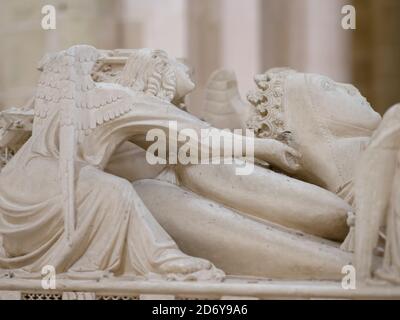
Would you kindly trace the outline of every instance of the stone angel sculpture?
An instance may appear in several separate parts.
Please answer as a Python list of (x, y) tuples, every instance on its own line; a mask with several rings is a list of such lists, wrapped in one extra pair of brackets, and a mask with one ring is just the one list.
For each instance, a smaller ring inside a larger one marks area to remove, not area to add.
[(180, 251), (173, 239), (162, 229), (128, 181), (104, 172), (104, 167), (115, 149), (122, 141), (141, 133), (149, 127), (162, 126), (165, 120), (179, 118), (180, 114), (163, 104), (155, 97), (150, 99), (116, 84), (95, 83), (90, 76), (93, 66), (99, 58), (99, 52), (93, 47), (81, 45), (45, 57), (40, 63), (41, 72), (34, 104), (34, 118), (32, 135), (0, 173), (0, 233), (2, 237), (2, 249), (0, 253), (0, 268), (13, 271), (17, 275), (30, 277), (39, 276), (44, 265), (52, 265), (58, 273), (85, 278), (98, 277), (108, 272), (118, 275), (144, 276), (151, 274), (159, 274), (178, 279), (220, 279), (224, 274), (206, 260), (189, 256)]

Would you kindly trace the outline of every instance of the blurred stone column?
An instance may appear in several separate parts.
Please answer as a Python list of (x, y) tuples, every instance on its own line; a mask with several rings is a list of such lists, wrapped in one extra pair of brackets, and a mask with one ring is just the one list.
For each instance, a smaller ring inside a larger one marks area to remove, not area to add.
[(272, 67), (278, 67), (289, 66), (294, 68), (298, 68), (304, 65), (305, 57), (305, 44), (300, 42), (305, 41), (305, 28), (306, 24), (304, 2), (303, 0), (298, 1), (282, 0), (262, 0), (260, 7), (260, 22), (261, 31), (260, 35), (261, 49), (261, 64), (263, 71)]
[(194, 78), (196, 85), (196, 90), (190, 95), (189, 104), (189, 109), (192, 113), (201, 117), (204, 88), (208, 78), (213, 71), (220, 67), (221, 57), (221, 4), (221, 0), (186, 0), (187, 9), (187, 26), (188, 30), (187, 35), (188, 56), (187, 57), (189, 65), (194, 68)]
[(351, 31), (341, 29), (341, 8), (347, 2), (343, 0), (322, 1), (318, 0), (262, 0), (260, 13), (261, 27), (261, 63), (264, 70), (273, 67), (287, 66), (303, 72), (313, 72), (327, 75), (339, 81), (349, 81), (351, 77), (351, 61), (350, 57), (351, 41)]
[(351, 68), (352, 72), (352, 82), (368, 100), (375, 107), (375, 101), (373, 93), (373, 86), (372, 67), (373, 63), (372, 54), (373, 50), (372, 45), (372, 32), (373, 26), (371, 14), (371, 1), (365, 0), (357, 1), (359, 0), (353, 0), (352, 2), (356, 9), (356, 29), (352, 31), (352, 52), (351, 56), (352, 60), (352, 64)]
[(249, 90), (254, 89), (254, 75), (261, 72), (260, 65), (260, 33), (261, 31), (259, 18), (260, 4), (263, 0), (222, 0), (222, 33), (221, 46), (222, 56), (221, 67), (234, 70), (237, 77), (240, 92), (242, 97), (245, 97)]
[(393, 104), (400, 102), (400, 1), (396, 0), (385, 0), (381, 1), (373, 1), (372, 10), (375, 16), (375, 20), (373, 32), (373, 42), (374, 54), (373, 52), (374, 66), (373, 73), (375, 102), (378, 110), (382, 113)]
[(341, 12), (343, 6), (349, 4), (349, 0), (332, 0), (328, 1), (312, 0), (306, 0), (305, 9), (306, 9), (305, 42), (305, 52), (304, 71), (324, 74), (339, 82), (351, 82), (352, 78), (351, 69), (351, 45), (353, 30), (345, 30), (342, 26), (342, 20), (344, 16)]
[[(119, 1), (107, 0), (87, 0), (83, 1), (77, 0), (27, 0), (23, 1), (1, 0), (0, 21), (0, 37), (1, 41), (0, 52), (1, 67), (0, 72), (0, 109), (12, 106), (22, 106), (34, 93), (39, 73), (36, 69), (37, 63), (45, 53), (64, 49), (76, 44), (89, 44), (101, 48), (110, 49), (118, 46), (117, 25), (118, 18), (116, 16)], [(56, 30), (43, 30), (41, 26), (42, 15), (41, 10), (44, 5), (54, 5), (56, 10)]]
[(120, 28), (119, 32), (121, 41), (120, 46), (127, 48), (136, 48), (145, 47), (164, 50), (172, 56), (178, 57), (182, 57), (186, 56), (186, 34), (187, 30), (186, 23), (186, 19), (185, 0), (122, 0), (119, 21)]
[(358, 84), (376, 110), (382, 114), (392, 105), (400, 101), (400, 1), (396, 0), (383, 0), (379, 1), (369, 0), (354, 0), (354, 4), (357, 14), (357, 28), (354, 33), (353, 46), (353, 74), (354, 82)]
[(42, 55), (45, 42), (43, 31), (40, 24), (41, 19), (40, 6), (33, 1), (23, 1), (2, 0), (0, 12), (0, 37), (1, 41), (0, 50), (0, 110), (10, 106), (17, 106), (24, 103), (30, 97), (34, 94), (35, 85), (38, 74), (36, 70), (36, 65), (40, 56)]

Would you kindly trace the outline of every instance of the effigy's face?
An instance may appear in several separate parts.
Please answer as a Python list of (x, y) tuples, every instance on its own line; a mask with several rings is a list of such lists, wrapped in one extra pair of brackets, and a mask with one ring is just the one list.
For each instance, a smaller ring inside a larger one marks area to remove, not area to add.
[(195, 88), (195, 85), (192, 79), (191, 80), (191, 75), (190, 68), (184, 64), (174, 59), (171, 62), (173, 66), (175, 72), (176, 80), (176, 98), (179, 99), (183, 98)]
[(313, 105), (317, 108), (320, 113), (320, 116), (342, 123), (357, 123), (364, 127), (373, 128), (378, 124), (381, 118), (372, 108), (365, 97), (361, 95), (360, 91), (357, 88), (350, 84), (336, 82), (325, 76), (314, 74), (308, 74), (307, 79)]
[(320, 75), (312, 74), (309, 79), (313, 90), (320, 91), (320, 94), (323, 95), (324, 100), (332, 101), (335, 105), (339, 104), (344, 107), (346, 106), (350, 106), (363, 109), (367, 108), (370, 109), (372, 108), (364, 96), (362, 96), (358, 89), (351, 84), (336, 82), (328, 77)]

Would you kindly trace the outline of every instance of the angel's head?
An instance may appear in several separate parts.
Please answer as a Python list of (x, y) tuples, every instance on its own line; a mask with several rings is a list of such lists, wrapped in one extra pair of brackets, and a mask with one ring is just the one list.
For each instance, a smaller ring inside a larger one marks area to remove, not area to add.
[(161, 50), (145, 49), (138, 49), (129, 57), (127, 62), (118, 79), (118, 83), (124, 86), (129, 87), (137, 91), (141, 91), (168, 101), (178, 100), (181, 99), (194, 89), (195, 86), (189, 75), (189, 68), (178, 60), (168, 57), (167, 53)]

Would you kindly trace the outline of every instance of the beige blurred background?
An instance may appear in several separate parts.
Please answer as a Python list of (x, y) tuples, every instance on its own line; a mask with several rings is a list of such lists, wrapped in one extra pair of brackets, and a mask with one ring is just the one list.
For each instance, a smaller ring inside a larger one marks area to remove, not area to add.
[[(190, 65), (194, 67), (197, 87), (190, 100), (190, 110), (201, 117), (202, 111), (202, 97), (204, 86), (211, 72), (220, 67), (232, 68), (236, 71), (242, 95), (253, 87), (253, 75), (275, 66), (289, 66), (300, 71), (322, 73), (340, 81), (354, 83), (368, 99), (377, 111), (382, 113), (391, 105), (400, 101), (400, 0), (191, 0), (17, 0), (0, 0), (0, 110), (8, 107), (23, 105), (34, 93), (38, 72), (35, 66), (45, 52), (60, 50), (79, 43), (90, 44), (102, 49), (152, 47), (164, 49), (172, 55), (186, 58)], [(41, 7), (47, 4), (55, 5), (57, 15), (57, 29), (44, 31), (41, 27)], [(357, 19), (356, 30), (344, 30), (341, 26), (341, 7), (347, 3), (355, 6)]]

